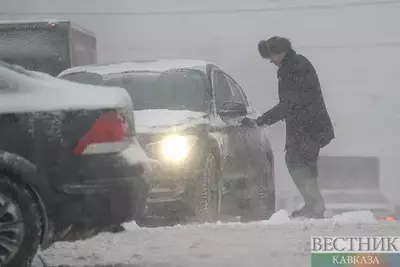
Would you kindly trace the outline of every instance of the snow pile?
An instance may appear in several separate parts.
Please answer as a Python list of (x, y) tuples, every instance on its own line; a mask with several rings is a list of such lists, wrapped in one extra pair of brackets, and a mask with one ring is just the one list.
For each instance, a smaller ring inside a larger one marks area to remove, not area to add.
[(333, 216), (333, 219), (328, 219), (318, 220), (314, 219), (300, 220), (301, 219), (294, 220), (289, 217), (289, 213), (285, 210), (280, 210), (272, 215), (270, 219), (260, 223), (267, 224), (278, 224), (309, 223), (315, 223), (324, 224), (333, 222), (334, 223), (340, 223), (344, 224), (353, 223), (374, 223), (377, 221), (374, 216), (372, 212), (368, 211), (364, 211), (346, 212), (342, 214)]
[(140, 227), (135, 223), (137, 222), (132, 221), (134, 222), (124, 223), (123, 226), (124, 227), (126, 231), (134, 231), (139, 229)]
[(145, 173), (146, 172), (150, 173), (153, 169), (155, 164), (156, 164), (154, 160), (150, 159), (146, 154), (136, 138), (135, 138), (133, 142), (133, 144), (123, 151), (122, 152), (121, 154), (125, 160), (131, 164), (142, 164), (145, 169)]
[(65, 242), (56, 243), (52, 248), (44, 252), (44, 256), (49, 266), (54, 267), (58, 266), (89, 267), (99, 266), (103, 267), (122, 266), (130, 267), (139, 266), (154, 267), (158, 266), (175, 267), (202, 267), (206, 266), (225, 267), (259, 266), (304, 267), (310, 266), (310, 237), (321, 235), (397, 235), (400, 231), (400, 222), (373, 221), (370, 212), (358, 212), (346, 213), (335, 217), (331, 220), (311, 220), (305, 221), (290, 220), (286, 211), (280, 210), (268, 221), (248, 223), (225, 223), (194, 225), (188, 225), (160, 228), (140, 228), (134, 223), (125, 224), (126, 232), (115, 234), (105, 233), (88, 240), (71, 243)]
[(358, 211), (356, 212), (348, 212), (338, 215), (337, 215), (332, 218), (333, 222), (344, 223), (349, 223), (355, 222), (353, 223), (359, 222), (357, 223), (366, 222), (376, 222), (376, 220), (372, 212), (368, 211)]
[(289, 217), (289, 213), (287, 211), (283, 210), (279, 210), (279, 211), (272, 215), (270, 219), (264, 222), (272, 224), (286, 223), (291, 222), (291, 219)]

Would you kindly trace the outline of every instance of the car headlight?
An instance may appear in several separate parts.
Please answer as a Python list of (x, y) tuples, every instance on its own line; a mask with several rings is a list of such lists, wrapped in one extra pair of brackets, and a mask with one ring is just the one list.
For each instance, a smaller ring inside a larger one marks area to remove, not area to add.
[(189, 154), (197, 139), (196, 137), (192, 136), (191, 136), (172, 135), (165, 138), (161, 141), (161, 152), (165, 160), (177, 162), (184, 160)]
[(190, 135), (171, 135), (164, 138), (160, 141), (156, 143), (150, 145), (154, 147), (156, 145), (157, 154), (161, 156), (163, 160), (174, 162), (181, 162), (187, 158), (191, 150), (197, 141), (197, 137)]

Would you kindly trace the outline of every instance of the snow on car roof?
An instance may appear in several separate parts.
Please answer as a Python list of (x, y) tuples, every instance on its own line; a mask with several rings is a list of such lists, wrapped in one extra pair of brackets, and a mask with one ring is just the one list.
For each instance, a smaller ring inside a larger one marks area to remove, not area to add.
[(58, 77), (61, 77), (70, 74), (80, 72), (90, 72), (95, 73), (101, 75), (108, 75), (126, 72), (141, 71), (162, 72), (174, 69), (191, 69), (200, 70), (205, 72), (208, 64), (216, 65), (216, 64), (202, 60), (175, 59), (170, 59), (168, 60), (165, 59), (161, 60), (149, 60), (115, 63), (90, 65), (74, 67), (66, 70), (59, 74)]
[(10, 76), (19, 82), (15, 85), (19, 90), (5, 90), (2, 94), (0, 101), (1, 113), (16, 113), (46, 111), (57, 111), (69, 109), (83, 109), (90, 110), (102, 108), (116, 108), (127, 107), (132, 108), (132, 102), (128, 93), (125, 89), (118, 87), (108, 87), (103, 86), (82, 84), (56, 78), (44, 73), (36, 72), (27, 70), (19, 66), (11, 65), (0, 61), (0, 70), (6, 77)]

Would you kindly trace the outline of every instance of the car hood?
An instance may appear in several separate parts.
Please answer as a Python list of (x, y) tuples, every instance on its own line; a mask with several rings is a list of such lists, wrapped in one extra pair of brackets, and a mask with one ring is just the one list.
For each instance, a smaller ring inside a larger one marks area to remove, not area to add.
[(201, 112), (197, 112), (186, 110), (178, 110), (156, 109), (150, 110), (140, 110), (134, 111), (136, 133), (141, 134), (156, 132), (161, 132), (170, 130), (176, 128), (185, 128), (204, 123), (208, 123), (208, 121), (205, 117), (206, 113)]

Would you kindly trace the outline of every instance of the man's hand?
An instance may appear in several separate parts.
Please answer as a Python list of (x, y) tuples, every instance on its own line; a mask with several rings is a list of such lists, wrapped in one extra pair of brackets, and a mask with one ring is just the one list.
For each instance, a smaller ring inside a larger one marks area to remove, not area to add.
[(255, 121), (258, 126), (263, 126), (264, 124), (264, 120), (263, 116), (258, 116), (260, 117), (257, 117), (256, 121)]
[(244, 117), (241, 122), (241, 126), (246, 127), (252, 127), (256, 126), (257, 122), (256, 124), (256, 120), (245, 117)]

